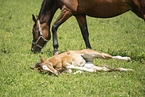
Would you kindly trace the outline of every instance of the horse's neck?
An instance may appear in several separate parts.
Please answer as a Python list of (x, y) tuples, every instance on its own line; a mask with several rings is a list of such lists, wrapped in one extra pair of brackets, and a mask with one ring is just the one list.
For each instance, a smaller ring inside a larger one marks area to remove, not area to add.
[(55, 5), (56, 5), (55, 1), (51, 1), (50, 3), (50, 0), (44, 0), (41, 6), (41, 7), (38, 18), (39, 19), (41, 23), (45, 23), (49, 26), (51, 22), (55, 12), (56, 12), (57, 9)]

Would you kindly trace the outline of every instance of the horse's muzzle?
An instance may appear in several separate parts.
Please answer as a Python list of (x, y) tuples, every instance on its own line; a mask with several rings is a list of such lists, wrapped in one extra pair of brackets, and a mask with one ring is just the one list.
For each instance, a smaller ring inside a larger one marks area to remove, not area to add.
[(40, 50), (31, 48), (31, 50), (33, 53), (37, 53), (41, 52), (41, 48)]

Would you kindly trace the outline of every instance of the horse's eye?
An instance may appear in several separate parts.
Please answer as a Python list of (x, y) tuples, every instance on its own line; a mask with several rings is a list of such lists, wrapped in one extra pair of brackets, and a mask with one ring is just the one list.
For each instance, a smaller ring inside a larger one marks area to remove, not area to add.
[(34, 35), (36, 34), (36, 30), (34, 28), (32, 31), (33, 36)]

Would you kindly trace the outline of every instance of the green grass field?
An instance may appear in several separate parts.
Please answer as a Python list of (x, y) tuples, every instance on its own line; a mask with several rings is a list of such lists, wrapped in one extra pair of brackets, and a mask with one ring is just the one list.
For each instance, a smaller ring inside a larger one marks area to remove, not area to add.
[[(117, 55), (128, 56), (132, 58), (132, 61), (129, 62), (113, 60), (109, 60), (95, 59), (94, 64), (101, 66), (106, 66), (110, 68), (114, 68), (121, 67), (134, 69), (134, 72), (102, 72), (92, 73), (84, 72), (83, 74), (69, 75), (61, 75), (57, 77), (53, 75), (43, 74), (36, 70), (30, 70), (30, 67), (35, 65), (36, 62), (39, 62), (39, 55), (41, 55), (46, 59), (52, 56), (53, 52), (52, 39), (42, 51), (42, 52), (37, 54), (33, 54), (30, 50), (31, 48), (33, 20), (32, 22), (31, 15), (33, 14), (38, 15), (42, 1), (43, 0), (0, 0), (0, 39), (0, 97), (40, 97), (44, 96), (61, 97), (100, 97), (116, 97), (120, 96), (127, 97), (145, 97), (145, 22), (139, 18), (131, 12), (128, 12), (120, 16), (108, 19), (103, 19), (87, 17), (90, 36), (90, 40), (92, 47), (92, 49), (103, 52), (108, 53), (112, 55)], [(69, 50), (78, 50), (85, 49), (85, 45), (81, 35), (80, 30), (74, 17), (72, 17), (58, 29), (59, 49), (62, 53)], [(54, 18), (52, 23), (55, 21), (60, 11), (58, 10)]]

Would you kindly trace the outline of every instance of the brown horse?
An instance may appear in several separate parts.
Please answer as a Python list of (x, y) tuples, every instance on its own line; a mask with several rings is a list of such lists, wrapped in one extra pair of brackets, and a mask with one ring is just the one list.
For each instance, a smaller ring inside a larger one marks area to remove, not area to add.
[(145, 20), (145, 0), (44, 0), (42, 4), (41, 9), (37, 20), (33, 14), (33, 20), (35, 23), (33, 29), (33, 34), (32, 49), (31, 49), (33, 52), (38, 51), (42, 51), (40, 50), (44, 47), (48, 40), (50, 40), (51, 36), (50, 31), (50, 25), (55, 12), (56, 12), (59, 7), (61, 10), (61, 12), (59, 16), (55, 22), (52, 27), (53, 41), (54, 52), (55, 54), (58, 53), (58, 48), (57, 31), (58, 27), (63, 23), (69, 18), (72, 16), (75, 16), (80, 27), (82, 35), (86, 45), (86, 48), (91, 48), (91, 46), (89, 40), (89, 36), (86, 19), (86, 15), (93, 17), (100, 18), (107, 18), (116, 16), (121, 14), (130, 10), (136, 14), (136, 15)]

